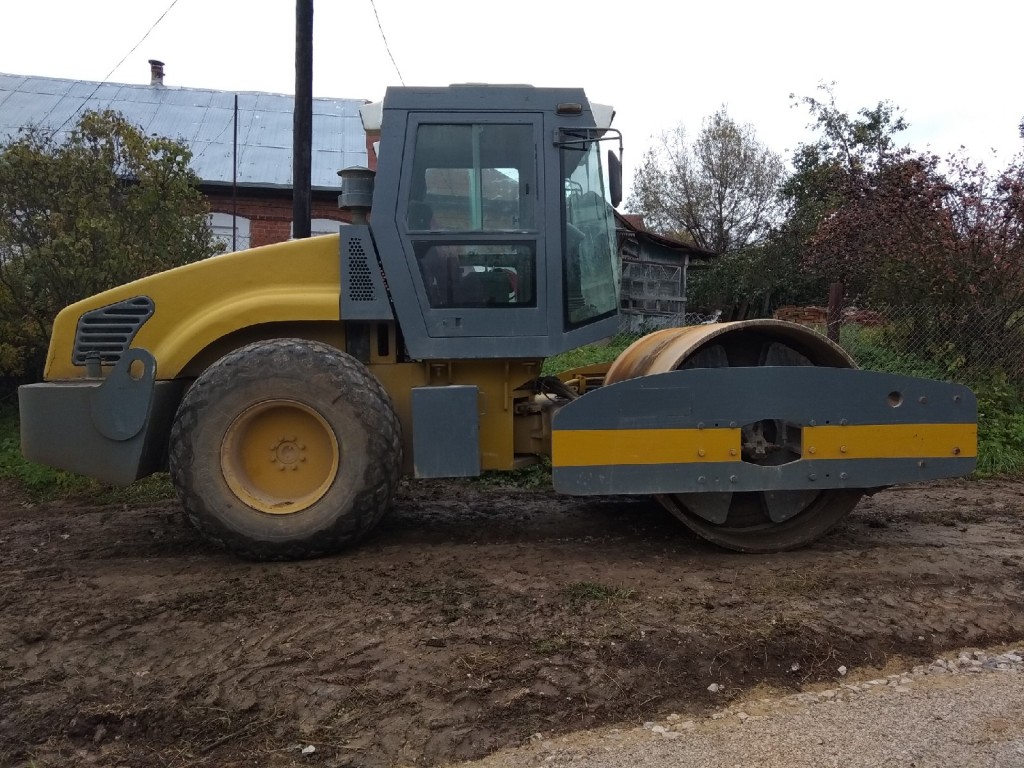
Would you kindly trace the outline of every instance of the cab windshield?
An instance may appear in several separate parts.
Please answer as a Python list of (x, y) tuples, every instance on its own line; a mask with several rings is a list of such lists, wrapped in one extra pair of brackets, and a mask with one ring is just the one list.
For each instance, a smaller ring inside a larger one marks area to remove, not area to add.
[(601, 156), (597, 140), (565, 143), (561, 149), (564, 194), (562, 215), (564, 252), (565, 322), (568, 328), (577, 327), (608, 316), (617, 311), (619, 277), (613, 209), (609, 201), (602, 171)]

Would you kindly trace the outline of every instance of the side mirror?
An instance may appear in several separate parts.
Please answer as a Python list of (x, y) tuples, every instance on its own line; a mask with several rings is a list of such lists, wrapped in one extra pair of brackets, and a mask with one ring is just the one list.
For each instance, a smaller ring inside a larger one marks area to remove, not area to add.
[(617, 208), (620, 204), (622, 200), (622, 169), (621, 160), (613, 150), (608, 150), (608, 170), (609, 190), (612, 207)]

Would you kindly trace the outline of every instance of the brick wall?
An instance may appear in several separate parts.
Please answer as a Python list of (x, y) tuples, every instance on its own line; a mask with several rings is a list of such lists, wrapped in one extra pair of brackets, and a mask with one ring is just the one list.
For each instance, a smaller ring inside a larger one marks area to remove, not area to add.
[[(778, 308), (773, 314), (774, 318), (813, 327), (826, 325), (828, 310), (823, 307), (808, 306), (804, 307), (792, 306), (784, 306)], [(867, 326), (880, 326), (886, 324), (884, 316), (877, 312), (871, 310), (852, 307), (845, 307), (842, 316), (843, 323), (852, 323)]]
[(774, 310), (773, 317), (777, 319), (809, 326), (822, 326), (826, 324), (827, 320), (827, 309), (822, 307), (809, 306), (805, 307), (791, 306), (784, 306)]
[[(290, 191), (286, 191), (279, 196), (265, 194), (257, 195), (239, 195), (237, 199), (237, 215), (250, 221), (250, 248), (288, 240), (290, 236), (293, 205)], [(337, 196), (333, 196), (313, 200), (311, 210), (312, 218), (332, 219), (340, 222), (350, 220), (337, 207)], [(205, 193), (212, 212), (231, 214), (233, 210), (233, 201), (229, 190), (223, 193), (218, 190), (205, 189)]]

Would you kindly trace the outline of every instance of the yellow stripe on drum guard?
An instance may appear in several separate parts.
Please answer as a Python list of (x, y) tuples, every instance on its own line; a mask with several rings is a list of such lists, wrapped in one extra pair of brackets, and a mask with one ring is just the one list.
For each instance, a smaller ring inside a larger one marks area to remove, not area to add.
[[(739, 428), (713, 429), (555, 430), (552, 436), (552, 464), (558, 467), (711, 463), (740, 461), (742, 433)], [(899, 424), (804, 427), (802, 431), (802, 458), (807, 460), (905, 458), (969, 458), (977, 456), (977, 428), (975, 424)]]
[(555, 430), (552, 435), (552, 466), (569, 467), (725, 462), (740, 461), (741, 432), (739, 428), (714, 429), (573, 430)]
[(802, 432), (802, 459), (830, 459), (975, 457), (977, 453), (977, 424), (910, 424), (827, 426), (805, 427)]

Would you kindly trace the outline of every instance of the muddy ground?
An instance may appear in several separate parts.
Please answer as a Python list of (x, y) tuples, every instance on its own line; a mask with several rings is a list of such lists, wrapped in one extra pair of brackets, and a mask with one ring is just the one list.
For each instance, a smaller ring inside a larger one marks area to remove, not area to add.
[(468, 483), (413, 484), (405, 489), (395, 511), (367, 541), (343, 556), (302, 563), (254, 564), (237, 560), (199, 541), (172, 502), (140, 507), (26, 503), (0, 488), (0, 766), (359, 766), (426, 765), (481, 756), (532, 736), (656, 718), (670, 712), (698, 715), (724, 702), (706, 690), (713, 681), (725, 686), (726, 699), (761, 683), (786, 688), (837, 677), (837, 667), (882, 666), (896, 657), (928, 660), (948, 649), (1024, 639), (1024, 479), (947, 483), (887, 491), (863, 501), (851, 518), (809, 550), (774, 556), (735, 555), (705, 545), (649, 500), (576, 500), (542, 492), (496, 490)]

